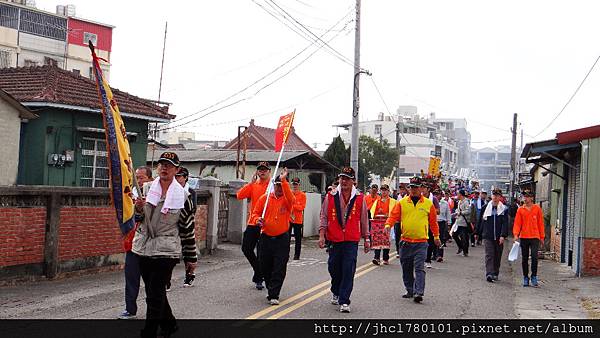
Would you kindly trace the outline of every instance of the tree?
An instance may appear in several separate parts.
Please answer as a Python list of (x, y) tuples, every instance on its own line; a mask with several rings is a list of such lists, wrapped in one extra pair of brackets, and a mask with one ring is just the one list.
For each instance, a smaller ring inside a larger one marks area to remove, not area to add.
[[(341, 137), (339, 135), (333, 139), (332, 142), (324, 153), (323, 158), (334, 165), (340, 169), (345, 166), (349, 166), (350, 155), (349, 148), (347, 149)], [(326, 184), (328, 185), (332, 183), (337, 177), (337, 172), (326, 172)], [(316, 174), (311, 174), (309, 178), (310, 178), (310, 182), (320, 188), (320, 175)]]
[(397, 150), (390, 147), (389, 142), (384, 139), (381, 143), (375, 139), (364, 135), (359, 137), (359, 166), (358, 179), (359, 185), (365, 192), (368, 182), (369, 174), (378, 175), (382, 177), (389, 176), (393, 169), (393, 168), (397, 166), (399, 154)]

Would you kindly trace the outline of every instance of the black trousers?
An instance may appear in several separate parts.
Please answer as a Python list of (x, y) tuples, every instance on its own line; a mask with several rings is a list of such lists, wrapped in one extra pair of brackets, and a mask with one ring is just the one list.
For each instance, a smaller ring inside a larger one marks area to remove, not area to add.
[(255, 248), (259, 252), (259, 246), (260, 228), (257, 226), (251, 226), (249, 225), (244, 232), (242, 243), (242, 251), (245, 256), (252, 267), (254, 272), (252, 279), (253, 283), (259, 283), (263, 281), (263, 277), (261, 271), (259, 263), (259, 258), (255, 252)]
[(468, 228), (470, 226), (464, 227), (459, 226), (457, 230), (453, 235), (453, 237), (459, 249), (461, 249), (464, 253), (468, 254), (469, 249), (470, 233), (470, 232)]
[(291, 238), (293, 231), (295, 242), (294, 258), (299, 258), (301, 253), (301, 245), (303, 234), (303, 224), (294, 223), (290, 223), (289, 233)]
[(388, 261), (389, 259), (389, 254), (390, 250), (389, 248), (387, 249), (374, 249), (374, 259), (379, 260), (381, 256), (381, 251), (383, 251), (383, 259), (384, 261)]
[(266, 287), (268, 291), (268, 299), (279, 299), (279, 295), (286, 275), (287, 265), (289, 259), (290, 243), (289, 233), (285, 232), (284, 234), (273, 237), (262, 234), (260, 235), (259, 254), (259, 260), (261, 271), (266, 283)]
[(539, 239), (534, 238), (530, 239), (520, 238), (520, 246), (522, 250), (522, 264), (523, 276), (528, 278), (529, 274), (529, 257), (531, 251), (531, 276), (537, 276), (538, 262), (538, 252), (540, 243)]
[(169, 258), (156, 258), (140, 256), (140, 270), (145, 286), (147, 309), (145, 325), (140, 336), (145, 337), (156, 337), (159, 325), (163, 331), (173, 331), (176, 325), (176, 320), (173, 314), (167, 298), (166, 285), (170, 278), (173, 269), (180, 260)]

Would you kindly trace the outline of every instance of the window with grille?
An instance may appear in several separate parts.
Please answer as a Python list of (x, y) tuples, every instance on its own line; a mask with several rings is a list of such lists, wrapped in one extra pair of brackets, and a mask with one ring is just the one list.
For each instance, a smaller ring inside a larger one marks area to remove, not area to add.
[(89, 42), (90, 40), (94, 46), (97, 46), (97, 35), (93, 33), (85, 32), (84, 33), (83, 43), (87, 45)]
[(20, 9), (20, 31), (32, 34), (57, 40), (66, 41), (67, 23), (66, 18), (60, 18), (52, 15), (24, 9)]
[(11, 67), (12, 63), (11, 52), (8, 50), (0, 50), (0, 68), (6, 68)]
[(381, 135), (382, 131), (382, 125), (375, 125), (374, 128), (374, 134), (377, 135)]
[(80, 185), (88, 187), (108, 187), (109, 175), (108, 162), (107, 157), (106, 144), (104, 139), (83, 138), (81, 150), (82, 152), (82, 160), (80, 180)]
[(0, 26), (16, 29), (18, 28), (18, 22), (19, 12), (17, 7), (10, 6), (8, 5), (0, 4)]

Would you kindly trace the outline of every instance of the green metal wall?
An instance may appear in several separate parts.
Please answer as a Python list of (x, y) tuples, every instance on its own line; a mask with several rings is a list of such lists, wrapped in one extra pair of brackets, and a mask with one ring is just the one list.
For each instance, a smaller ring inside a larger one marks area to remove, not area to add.
[[(560, 230), (562, 227), (562, 209), (563, 203), (562, 199), (565, 194), (564, 189), (564, 180), (557, 176), (553, 176), (551, 179), (552, 185), (551, 183), (550, 202), (550, 221), (551, 227), (553, 231)], [(564, 176), (563, 165), (555, 163), (551, 165), (552, 170), (556, 171), (560, 175)]]
[(587, 148), (586, 154), (587, 158), (585, 161), (587, 162), (586, 174), (587, 176), (585, 184), (586, 193), (585, 210), (585, 233), (581, 234), (586, 238), (600, 238), (600, 138), (583, 141), (583, 146)]
[[(35, 111), (40, 117), (32, 120), (26, 125), (23, 135), (24, 140), (21, 152), (22, 169), (19, 173), (18, 184), (31, 185), (80, 186), (81, 142), (83, 137), (104, 138), (104, 134), (77, 131), (77, 127), (103, 128), (101, 114), (51, 108)], [(136, 119), (124, 118), (126, 131), (139, 133), (134, 142), (130, 143), (134, 167), (145, 165), (146, 160), (147, 132), (148, 121)], [(63, 167), (56, 167), (48, 164), (48, 154), (61, 154), (66, 150), (75, 150), (74, 162), (67, 164)]]

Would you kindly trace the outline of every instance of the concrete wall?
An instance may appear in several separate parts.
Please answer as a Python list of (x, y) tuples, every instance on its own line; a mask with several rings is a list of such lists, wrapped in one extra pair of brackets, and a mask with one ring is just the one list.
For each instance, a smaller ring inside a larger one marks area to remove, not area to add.
[(10, 62), (4, 66), (11, 67), (16, 67), (17, 63), (17, 49), (18, 51), (17, 44), (17, 30), (5, 27), (0, 27), (0, 51), (8, 51), (10, 54), (9, 59), (10, 57)]
[(306, 193), (307, 200), (306, 207), (304, 213), (304, 237), (309, 237), (318, 235), (318, 231), (320, 223), (321, 197), (321, 195), (316, 193)]
[[(81, 46), (72, 44), (68, 44), (67, 48), (68, 54), (66, 69), (72, 71), (70, 70), (76, 69), (80, 71), (80, 75), (84, 77), (89, 78), (89, 70), (92, 65), (92, 60), (90, 51), (88, 47)], [(100, 62), (103, 73), (108, 81), (110, 80), (110, 65), (104, 62)], [(100, 50), (95, 51), (99, 57), (108, 60), (110, 63), (110, 54), (108, 51)]]
[(19, 145), (21, 125), (21, 120), (19, 116), (19, 112), (12, 106), (7, 103), (4, 99), (0, 98), (0, 142), (3, 146), (0, 149), (0, 158), (8, 160), (0, 161), (0, 186), (5, 185), (16, 185), (19, 160)]

